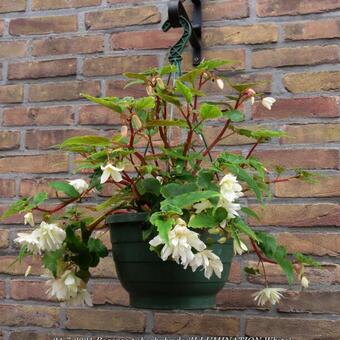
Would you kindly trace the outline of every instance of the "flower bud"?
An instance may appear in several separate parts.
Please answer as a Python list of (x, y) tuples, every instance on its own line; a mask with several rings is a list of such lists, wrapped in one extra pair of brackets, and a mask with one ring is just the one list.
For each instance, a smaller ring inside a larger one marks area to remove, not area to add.
[(309, 284), (309, 280), (304, 276), (302, 276), (301, 281), (301, 286), (304, 288), (308, 288)]
[(32, 227), (36, 226), (35, 225), (33, 215), (31, 212), (29, 212), (25, 214), (24, 217), (24, 223), (25, 225), (28, 224)]
[(131, 119), (132, 124), (133, 128), (139, 130), (141, 127), (142, 129), (142, 123), (139, 117), (135, 114), (134, 114)]
[(158, 85), (160, 89), (164, 89), (165, 87), (163, 80), (161, 78), (157, 78), (157, 85)]
[(128, 133), (128, 127), (125, 125), (124, 124), (121, 128), (121, 133), (122, 137), (126, 137)]
[(220, 78), (219, 77), (216, 81), (218, 87), (222, 90), (224, 89), (224, 83), (222, 79)]
[(25, 273), (25, 277), (27, 277), (30, 273), (32, 269), (32, 267), (33, 266), (29, 265), (26, 270)]
[(149, 86), (146, 86), (146, 91), (149, 96), (152, 96), (154, 93), (153, 87), (151, 85), (147, 85)]

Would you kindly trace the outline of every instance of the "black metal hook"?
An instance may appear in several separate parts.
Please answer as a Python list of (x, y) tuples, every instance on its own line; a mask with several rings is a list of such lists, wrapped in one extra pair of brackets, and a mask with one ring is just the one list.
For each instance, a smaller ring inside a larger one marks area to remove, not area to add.
[(167, 21), (163, 26), (163, 30), (166, 31), (171, 27), (174, 28), (183, 27), (183, 17), (185, 20), (185, 22), (189, 22), (191, 26), (191, 33), (189, 39), (191, 45), (193, 50), (193, 65), (196, 66), (201, 62), (201, 45), (202, 23), (202, 13), (201, 0), (191, 0), (193, 4), (193, 18), (192, 23), (182, 3), (186, 0), (170, 0), (168, 7), (168, 15), (169, 17)]

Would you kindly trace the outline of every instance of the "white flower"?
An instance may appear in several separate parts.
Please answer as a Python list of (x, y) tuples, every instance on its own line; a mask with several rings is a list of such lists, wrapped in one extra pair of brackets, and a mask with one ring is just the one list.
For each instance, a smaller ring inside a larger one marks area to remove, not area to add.
[(248, 250), (247, 246), (246, 246), (240, 239), (238, 243), (238, 241), (234, 239), (233, 242), (234, 254), (237, 255), (235, 254), (241, 255), (245, 252), (249, 251)]
[(33, 215), (31, 212), (29, 212), (25, 214), (24, 217), (24, 224), (26, 225), (28, 224), (33, 227), (35, 226)]
[(217, 84), (220, 89), (223, 90), (224, 88), (224, 83), (222, 79), (220, 78), (219, 77), (216, 81)]
[(271, 97), (266, 97), (262, 99), (262, 105), (269, 110), (271, 110), (272, 105), (276, 102), (276, 99)]
[(25, 277), (27, 277), (30, 273), (32, 269), (32, 267), (33, 266), (29, 265), (26, 270), (25, 273)]
[(194, 255), (192, 249), (193, 248), (198, 251), (201, 251), (207, 247), (199, 238), (197, 233), (192, 231), (186, 227), (186, 222), (179, 218), (178, 218), (175, 226), (169, 233), (169, 242), (167, 245), (165, 242), (159, 235), (152, 239), (149, 243), (150, 245), (155, 247), (164, 244), (164, 245), (161, 251), (161, 257), (163, 261), (167, 260), (169, 256), (178, 263), (182, 264), (185, 269), (194, 258)]
[(82, 179), (77, 179), (73, 180), (70, 180), (68, 181), (71, 186), (73, 186), (78, 193), (81, 194), (86, 191), (89, 187), (88, 183), (84, 180)]
[(80, 285), (82, 281), (81, 279), (77, 277), (74, 273), (67, 269), (60, 278), (54, 279), (54, 278), (46, 282), (51, 286), (47, 291), (47, 293), (61, 301), (67, 301), (73, 298), (77, 297)]
[(227, 174), (221, 179), (220, 183), (220, 187), (221, 187), (220, 191), (223, 198), (228, 201), (231, 202), (243, 196), (242, 187), (237, 180), (236, 176), (235, 176), (231, 174)]
[(18, 233), (18, 237), (13, 241), (22, 245), (26, 244), (27, 248), (28, 251), (31, 252), (36, 255), (40, 253), (40, 244), (39, 240), (40, 234), (38, 231), (39, 230), (35, 230), (31, 233)]
[(73, 298), (67, 301), (67, 305), (72, 306), (83, 306), (87, 305), (91, 307), (93, 306), (92, 299), (90, 294), (86, 289), (83, 289), (79, 290), (77, 295)]
[(218, 205), (218, 207), (222, 207), (226, 209), (228, 213), (228, 218), (231, 219), (236, 218), (234, 217), (239, 216), (238, 212), (241, 208), (241, 205), (237, 203), (233, 203), (227, 200), (222, 197), (221, 196)]
[(304, 276), (302, 276), (301, 281), (301, 286), (304, 288), (308, 288), (309, 284), (309, 280)]
[(260, 291), (252, 295), (256, 298), (253, 299), (258, 302), (258, 305), (262, 306), (269, 302), (274, 305), (279, 302), (282, 297), (282, 296), (281, 292), (285, 292), (287, 290), (283, 288), (265, 288)]
[(221, 278), (221, 274), (223, 270), (223, 265), (219, 257), (210, 250), (206, 250), (208, 249), (196, 253), (194, 258), (190, 263), (190, 265), (194, 273), (198, 267), (203, 266), (204, 270), (204, 274), (207, 279), (211, 279), (210, 278), (214, 272), (218, 278)]
[(160, 182), (158, 183), (163, 184), (164, 180), (165, 179), (161, 176), (156, 176), (156, 179)]
[(193, 205), (194, 210), (195, 208), (196, 214), (200, 214), (203, 211), (212, 207), (213, 207), (213, 206), (209, 200), (204, 200), (200, 202)]
[(101, 168), (103, 172), (101, 178), (101, 184), (105, 183), (110, 177), (116, 182), (121, 182), (122, 180), (122, 176), (120, 172), (124, 170), (124, 167), (118, 168), (109, 163), (105, 166), (101, 166)]
[(121, 128), (121, 133), (122, 137), (126, 137), (128, 134), (128, 127), (125, 125), (124, 124)]
[(54, 251), (61, 248), (61, 246), (66, 237), (66, 234), (64, 230), (60, 228), (55, 224), (49, 224), (43, 221), (40, 225), (39, 229), (35, 230), (38, 232), (39, 246), (41, 250), (45, 251)]

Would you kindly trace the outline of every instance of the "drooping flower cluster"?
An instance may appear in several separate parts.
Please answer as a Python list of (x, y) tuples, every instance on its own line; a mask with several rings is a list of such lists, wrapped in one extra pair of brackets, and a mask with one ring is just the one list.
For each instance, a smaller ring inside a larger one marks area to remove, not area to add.
[[(161, 251), (161, 257), (164, 262), (170, 257), (179, 264), (183, 265), (185, 269), (190, 266), (194, 272), (198, 267), (202, 266), (204, 270), (204, 274), (208, 279), (212, 276), (213, 272), (220, 278), (223, 270), (223, 266), (220, 258), (211, 251), (206, 249), (205, 243), (200, 240), (198, 234), (188, 228), (186, 222), (180, 218), (177, 218), (175, 227), (168, 232), (169, 239), (168, 243), (158, 235), (149, 242), (151, 246), (156, 247), (160, 245), (164, 245)], [(196, 253), (193, 253), (195, 249)]]
[(282, 297), (282, 293), (286, 291), (286, 289), (282, 288), (271, 288), (267, 287), (258, 292), (254, 294), (253, 295), (256, 302), (257, 300), (258, 305), (262, 306), (269, 302), (274, 305), (278, 303)]

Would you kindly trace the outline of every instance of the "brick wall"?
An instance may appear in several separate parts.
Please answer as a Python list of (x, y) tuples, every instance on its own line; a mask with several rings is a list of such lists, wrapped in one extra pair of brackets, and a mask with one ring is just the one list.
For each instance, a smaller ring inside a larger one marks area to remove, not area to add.
[[(13, 237), (23, 227), (21, 218), (13, 218), (2, 225), (0, 232), (0, 322), (3, 339), (48, 339), (55, 334), (90, 335), (172, 334), (285, 336), (300, 340), (340, 339), (340, 290), (340, 235), (336, 227), (340, 226), (339, 194), (340, 190), (339, 156), (340, 128), (340, 0), (206, 0), (204, 7), (204, 40), (206, 57), (229, 58), (237, 61), (233, 68), (240, 72), (235, 78), (264, 81), (258, 86), (265, 91), (272, 91), (278, 101), (270, 112), (258, 106), (248, 111), (246, 125), (259, 124), (285, 130), (290, 136), (261, 147), (257, 153), (258, 157), (268, 160), (269, 165), (283, 162), (289, 168), (300, 167), (325, 174), (315, 186), (294, 182), (273, 186), (274, 199), (263, 215), (262, 226), (273, 231), (290, 252), (301, 251), (314, 256), (323, 263), (324, 270), (310, 270), (312, 284), (309, 290), (298, 296), (292, 294), (276, 308), (257, 308), (250, 294), (259, 288), (257, 281), (247, 279), (239, 267), (256, 259), (253, 254), (234, 259), (230, 279), (218, 299), (219, 309), (205, 312), (165, 312), (128, 309), (128, 297), (119, 285), (111, 259), (105, 259), (95, 271), (91, 287), (96, 308), (90, 309), (67, 309), (48, 299), (45, 286), (39, 275), (41, 271), (39, 264), (33, 263), (32, 276), (26, 281), (23, 276), (27, 263), (9, 266), (16, 253)], [(80, 100), (79, 93), (84, 92), (94, 95), (121, 95), (122, 72), (140, 70), (165, 63), (167, 50), (176, 40), (178, 32), (161, 33), (160, 27), (166, 16), (167, 1), (126, 0), (0, 0), (0, 173), (0, 211), (13, 199), (45, 189), (47, 180), (67, 177), (73, 169), (73, 157), (48, 148), (73, 134), (106, 133), (119, 123), (111, 113)], [(231, 140), (225, 148), (244, 152), (250, 147), (245, 139)], [(283, 275), (274, 267), (269, 267), (269, 280), (277, 284), (286, 284)], [(190, 53), (185, 54), (186, 65), (190, 62)]]

